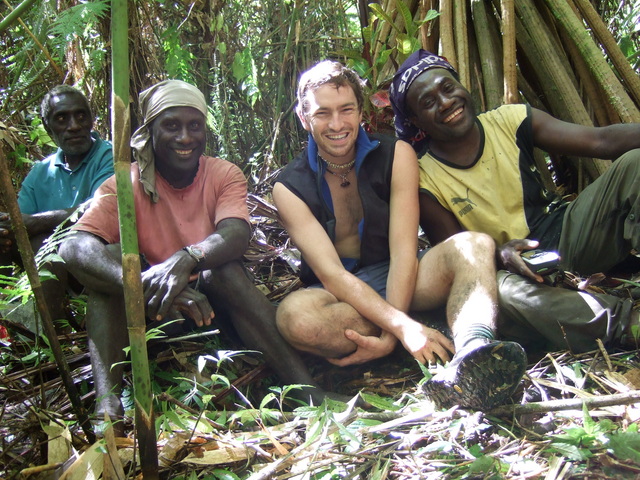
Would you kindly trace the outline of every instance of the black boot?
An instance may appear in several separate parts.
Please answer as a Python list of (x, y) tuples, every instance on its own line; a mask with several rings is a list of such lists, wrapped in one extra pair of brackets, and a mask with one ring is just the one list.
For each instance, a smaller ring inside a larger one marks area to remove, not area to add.
[(507, 403), (519, 384), (527, 365), (527, 358), (524, 349), (517, 342), (489, 341), (481, 345), (472, 344), (456, 353), (448, 366), (442, 371), (429, 380), (423, 387), (425, 392), (438, 408), (447, 408), (457, 405), (471, 409), (484, 411), (489, 410), (496, 406)]

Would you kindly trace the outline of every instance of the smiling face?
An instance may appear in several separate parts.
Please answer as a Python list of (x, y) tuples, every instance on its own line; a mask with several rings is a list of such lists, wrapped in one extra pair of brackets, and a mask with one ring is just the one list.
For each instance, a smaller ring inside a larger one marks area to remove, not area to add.
[(307, 108), (306, 112), (299, 112), (299, 117), (305, 129), (310, 132), (318, 146), (318, 152), (324, 159), (334, 163), (343, 164), (350, 162), (355, 156), (355, 146), (363, 113), (359, 109), (355, 93), (349, 85), (337, 86), (335, 84), (327, 83), (312, 91), (306, 93), (306, 100)]
[(63, 151), (67, 161), (72, 168), (84, 158), (91, 148), (93, 143), (91, 132), (93, 125), (93, 119), (90, 108), (85, 97), (78, 93), (61, 93), (50, 98), (50, 110), (45, 127), (52, 139)]
[(426, 71), (416, 78), (407, 92), (406, 103), (411, 110), (410, 120), (416, 126), (428, 134), (431, 144), (444, 143), (460, 140), (471, 132), (475, 126), (476, 115), (470, 94), (453, 76), (447, 69), (433, 68)]
[(199, 111), (191, 107), (171, 107), (160, 113), (151, 125), (151, 137), (155, 160), (155, 165), (158, 171), (169, 183), (178, 188), (183, 188), (192, 182), (198, 170), (199, 158), (203, 154), (206, 142), (205, 116)]

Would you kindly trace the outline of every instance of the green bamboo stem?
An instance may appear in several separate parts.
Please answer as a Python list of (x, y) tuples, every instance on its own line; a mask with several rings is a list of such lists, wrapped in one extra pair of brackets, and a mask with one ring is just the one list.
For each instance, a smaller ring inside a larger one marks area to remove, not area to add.
[(11, 181), (11, 177), (4, 153), (0, 148), (0, 191), (5, 205), (10, 216), (14, 233), (23, 264), (32, 289), (36, 305), (41, 319), (44, 332), (47, 337), (52, 352), (58, 366), (59, 372), (66, 391), (79, 422), (89, 442), (95, 442), (95, 438), (88, 414), (82, 403), (79, 393), (76, 389), (70, 369), (60, 345), (42, 287), (34, 255), (16, 198), (16, 193)]
[(604, 48), (613, 64), (633, 97), (638, 105), (640, 105), (640, 78), (631, 66), (607, 27), (590, 2), (585, 0), (574, 0), (575, 4), (597, 38)]
[(603, 57), (602, 53), (582, 24), (565, 0), (545, 0), (555, 18), (576, 45), (592, 72), (596, 80), (602, 87), (605, 92), (610, 103), (614, 106), (622, 121), (627, 122), (640, 122), (640, 113), (628, 94)]
[(36, 0), (25, 0), (19, 5), (9, 14), (0, 22), (0, 34), (4, 32), (8, 28), (25, 12), (34, 4)]
[[(496, 38), (492, 20), (489, 16), (487, 9), (487, 3), (483, 0), (472, 0), (471, 4), (473, 24), (475, 30), (483, 80), (486, 109), (492, 109), (497, 107), (502, 104), (503, 90), (503, 79), (499, 76), (503, 69), (503, 63), (500, 46), (495, 42)], [(513, 36), (515, 48), (515, 31)]]
[(124, 0), (112, 0), (111, 40), (112, 46), (112, 122), (114, 153), (114, 166), (116, 181), (122, 255), (123, 282), (134, 386), (136, 429), (140, 452), (143, 477), (147, 480), (159, 478), (156, 434), (153, 418), (153, 398), (149, 371), (145, 332), (145, 317), (144, 296), (142, 288), (135, 211), (130, 173), (130, 164), (129, 65), (128, 36), (128, 2)]

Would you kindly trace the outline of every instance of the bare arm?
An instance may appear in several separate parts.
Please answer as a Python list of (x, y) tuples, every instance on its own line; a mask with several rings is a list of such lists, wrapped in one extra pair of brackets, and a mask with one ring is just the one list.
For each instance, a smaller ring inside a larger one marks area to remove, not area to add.
[(420, 212), (420, 225), (433, 246), (445, 240), (451, 236), (464, 230), (453, 214), (427, 193), (422, 192), (419, 194)]
[(387, 301), (396, 308), (404, 312), (408, 311), (409, 306), (414, 293), (418, 266), (417, 253), (417, 239), (419, 212), (418, 193), (418, 181), (419, 175), (417, 158), (413, 149), (406, 142), (398, 141), (396, 145), (391, 185), (390, 210), (390, 268), (387, 283)]
[(114, 294), (122, 292), (122, 268), (120, 263), (110, 254), (104, 241), (91, 233), (80, 231), (76, 231), (61, 244), (59, 252), (64, 261), (69, 272), (73, 275), (84, 285), (90, 289), (106, 293)]
[(198, 262), (183, 250), (179, 250), (162, 263), (154, 266), (143, 272), (142, 278), (148, 309), (149, 317), (160, 320), (167, 314), (177, 295), (187, 288), (191, 275), (199, 271), (210, 270), (230, 261), (240, 258), (246, 250), (250, 236), (250, 229), (248, 223), (239, 219), (231, 218), (220, 221), (216, 227), (217, 231), (196, 245), (204, 251), (204, 259)]
[[(385, 331), (400, 339), (407, 350), (417, 359), (423, 363), (434, 359), (431, 338), (423, 334), (424, 327), (380, 297), (372, 288), (344, 269), (339, 257), (329, 237), (309, 209), (306, 204), (280, 183), (276, 183), (272, 194), (281, 218), (291, 238), (304, 255), (306, 260), (327, 291), (331, 293), (340, 301), (351, 305), (360, 315), (381, 328), (386, 339)], [(351, 358), (351, 362), (339, 364), (360, 363), (365, 360)], [(389, 345), (385, 339), (385, 349)], [(375, 351), (382, 351), (376, 346)], [(352, 340), (357, 340), (348, 336)]]
[(617, 124), (604, 127), (589, 127), (562, 121), (540, 110), (532, 108), (532, 122), (534, 145), (550, 153), (585, 156), (603, 159), (615, 159), (629, 150), (640, 147), (640, 123)]

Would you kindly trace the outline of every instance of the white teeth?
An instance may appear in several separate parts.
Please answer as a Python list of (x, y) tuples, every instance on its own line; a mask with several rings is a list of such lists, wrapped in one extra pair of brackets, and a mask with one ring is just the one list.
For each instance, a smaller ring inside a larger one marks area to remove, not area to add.
[(177, 154), (182, 155), (186, 155), (190, 154), (193, 150), (175, 150)]
[(345, 138), (346, 138), (347, 134), (345, 133), (346, 134), (338, 135), (327, 135), (328, 138), (332, 140), (339, 140)]
[(448, 123), (456, 117), (462, 113), (463, 108), (461, 107), (455, 111), (450, 115), (444, 119), (443, 123)]

